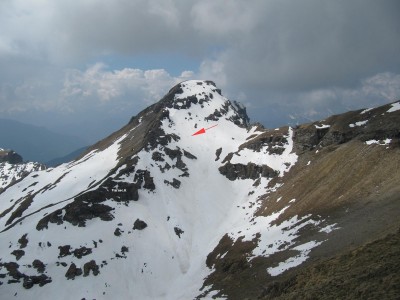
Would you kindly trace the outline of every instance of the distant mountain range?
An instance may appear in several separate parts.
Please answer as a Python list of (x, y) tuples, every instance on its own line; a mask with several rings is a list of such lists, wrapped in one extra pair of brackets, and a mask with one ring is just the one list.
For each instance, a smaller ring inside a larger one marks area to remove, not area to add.
[(5, 149), (12, 149), (21, 155), (25, 160), (45, 163), (54, 159), (65, 156), (78, 149), (83, 147), (88, 144), (81, 138), (57, 133), (45, 128), (19, 122), (14, 120), (0, 119), (0, 146)]

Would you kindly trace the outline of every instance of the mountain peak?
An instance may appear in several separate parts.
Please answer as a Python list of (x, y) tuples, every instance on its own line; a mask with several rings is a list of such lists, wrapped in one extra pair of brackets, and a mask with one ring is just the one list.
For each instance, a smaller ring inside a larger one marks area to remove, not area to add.
[[(188, 110), (188, 116), (194, 114), (201, 118), (197, 120), (206, 122), (213, 121), (217, 121), (222, 117), (233, 122), (240, 127), (247, 127), (249, 120), (245, 108), (236, 102), (232, 102), (223, 96), (221, 91), (213, 81), (205, 80), (189, 80), (180, 83), (173, 87), (168, 93), (160, 102), (165, 108), (176, 110)], [(189, 120), (194, 118), (186, 118)]]
[(398, 226), (399, 197), (399, 104), (349, 113), (293, 128), (284, 127), (271, 130), (258, 126), (248, 126), (244, 107), (225, 98), (213, 82), (192, 80), (177, 84), (158, 102), (139, 113), (127, 125), (90, 148), (83, 156), (69, 163), (29, 175), (0, 191), (0, 285), (3, 298), (60, 298), (60, 286), (69, 291), (68, 298), (169, 299), (198, 299), (224, 297), (230, 299), (259, 298), (293, 284), (275, 283), (292, 276), (299, 266), (349, 249)]

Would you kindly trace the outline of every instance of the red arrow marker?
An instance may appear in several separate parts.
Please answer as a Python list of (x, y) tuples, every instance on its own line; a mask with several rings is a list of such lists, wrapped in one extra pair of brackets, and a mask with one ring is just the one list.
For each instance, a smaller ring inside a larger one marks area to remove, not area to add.
[(206, 131), (207, 130), (212, 128), (218, 125), (217, 123), (216, 125), (214, 125), (205, 129), (206, 128), (202, 128), (198, 131), (191, 135), (193, 136), (201, 134), (204, 134)]
[(205, 133), (205, 129), (203, 128), (193, 134), (192, 136), (193, 136)]

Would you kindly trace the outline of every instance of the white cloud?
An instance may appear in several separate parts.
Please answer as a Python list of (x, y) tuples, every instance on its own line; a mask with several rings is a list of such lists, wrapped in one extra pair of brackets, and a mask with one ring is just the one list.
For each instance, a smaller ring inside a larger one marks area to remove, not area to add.
[(117, 104), (122, 101), (123, 102), (130, 101), (149, 104), (159, 100), (171, 87), (181, 81), (186, 80), (193, 76), (193, 72), (187, 71), (183, 72), (181, 76), (173, 77), (165, 69), (146, 70), (127, 68), (119, 70), (107, 70), (107, 66), (102, 63), (97, 63), (83, 71), (77, 70), (68, 70), (64, 83), (64, 87), (61, 93), (65, 101), (78, 102), (90, 102), (93, 104), (101, 105), (111, 101)]
[(107, 112), (111, 107), (115, 110), (118, 106), (120, 110), (131, 109), (136, 106), (141, 107), (149, 105), (161, 99), (171, 87), (181, 81), (193, 78), (194, 74), (192, 71), (184, 71), (180, 76), (173, 76), (163, 69), (146, 70), (129, 68), (111, 70), (103, 63), (97, 63), (84, 70), (70, 69), (64, 71), (64, 78), (58, 74), (40, 74), (34, 75), (17, 84), (0, 83), (0, 113), (27, 112), (34, 110), (39, 111), (61, 112), (70, 114), (92, 110)]
[(228, 75), (226, 74), (225, 65), (220, 61), (216, 60), (212, 60), (206, 59), (201, 63), (199, 73), (199, 78), (203, 79), (207, 79), (215, 81), (220, 88), (225, 88), (228, 84), (227, 79)]
[(389, 102), (400, 99), (400, 74), (395, 74), (388, 72), (380, 73), (376, 75), (366, 79), (362, 81), (362, 89), (360, 93), (362, 95), (354, 95), (357, 97), (363, 95), (367, 97), (372, 97), (384, 99)]

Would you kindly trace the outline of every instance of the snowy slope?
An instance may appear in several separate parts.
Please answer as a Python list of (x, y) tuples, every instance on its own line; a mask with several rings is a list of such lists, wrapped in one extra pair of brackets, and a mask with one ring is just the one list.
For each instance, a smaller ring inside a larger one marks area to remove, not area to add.
[[(214, 83), (207, 81), (186, 81), (176, 86), (159, 102), (145, 110), (129, 122), (127, 126), (90, 148), (85, 155), (73, 162), (43, 171), (33, 173), (0, 194), (0, 283), (0, 298), (37, 299), (192, 299), (198, 296), (208, 298), (213, 295), (212, 286), (203, 286), (205, 279), (214, 269), (206, 263), (207, 257), (226, 235), (232, 241), (251, 241), (255, 246), (247, 260), (270, 256), (284, 250), (292, 249), (292, 257), (285, 257), (265, 271), (266, 275), (275, 276), (305, 261), (311, 249), (320, 245), (322, 240), (299, 240), (300, 231), (304, 226), (313, 227), (318, 232), (324, 232), (328, 223), (319, 216), (292, 217), (279, 223), (274, 223), (291, 204), (267, 216), (258, 214), (261, 198), (280, 187), (273, 180), (286, 174), (298, 162), (293, 147), (293, 130), (289, 128), (282, 129), (280, 141), (272, 145), (266, 141), (250, 147), (251, 142), (270, 133), (255, 126), (248, 127), (248, 119), (241, 108), (222, 96)], [(203, 134), (192, 136), (202, 128), (210, 128)], [(59, 294), (67, 289), (68, 294)]]
[(32, 162), (17, 164), (11, 164), (7, 162), (2, 162), (4, 163), (0, 163), (0, 188), (4, 188), (13, 182), (17, 181), (21, 178), (26, 174), (39, 170), (43, 170), (43, 165), (36, 163)]

